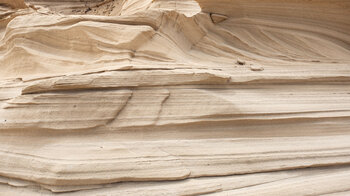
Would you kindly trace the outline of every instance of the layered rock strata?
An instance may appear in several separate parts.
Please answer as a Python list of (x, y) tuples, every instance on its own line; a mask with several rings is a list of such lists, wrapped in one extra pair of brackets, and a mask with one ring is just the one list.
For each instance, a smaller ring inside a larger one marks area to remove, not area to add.
[(350, 195), (350, 2), (342, 0), (214, 0), (101, 0), (27, 0), (0, 0), (0, 195), (52, 195), (58, 193), (65, 195), (194, 195), (203, 194), (226, 195)]

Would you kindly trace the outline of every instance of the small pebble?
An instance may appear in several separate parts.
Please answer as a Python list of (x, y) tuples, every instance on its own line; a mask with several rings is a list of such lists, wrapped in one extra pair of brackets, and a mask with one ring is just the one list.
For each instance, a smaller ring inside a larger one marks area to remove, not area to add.
[(264, 69), (261, 65), (257, 65), (254, 64), (250, 65), (250, 69), (253, 71), (263, 71)]
[(228, 17), (224, 15), (212, 13), (210, 15), (211, 18), (213, 23), (215, 24), (225, 21), (227, 18), (228, 20)]
[(237, 62), (239, 65), (245, 65), (246, 63), (244, 60), (238, 59)]

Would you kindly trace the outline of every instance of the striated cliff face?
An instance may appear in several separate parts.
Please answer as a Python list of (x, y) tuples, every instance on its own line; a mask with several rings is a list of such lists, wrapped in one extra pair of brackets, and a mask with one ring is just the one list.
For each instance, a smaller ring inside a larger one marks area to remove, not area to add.
[(196, 195), (201, 194), (238, 195), (350, 195), (350, 1), (338, 0), (125, 0), (0, 0), (0, 195), (90, 195)]

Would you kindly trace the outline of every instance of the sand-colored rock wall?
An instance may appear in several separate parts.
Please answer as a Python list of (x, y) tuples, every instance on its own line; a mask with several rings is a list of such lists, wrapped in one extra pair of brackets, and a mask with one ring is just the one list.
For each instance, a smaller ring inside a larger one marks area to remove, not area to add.
[(0, 195), (97, 195), (197, 195), (202, 194), (225, 195), (348, 195), (350, 183), (350, 2), (342, 0), (177, 0), (107, 0), (103, 1), (85, 0), (29, 0), (25, 2), (0, 0)]

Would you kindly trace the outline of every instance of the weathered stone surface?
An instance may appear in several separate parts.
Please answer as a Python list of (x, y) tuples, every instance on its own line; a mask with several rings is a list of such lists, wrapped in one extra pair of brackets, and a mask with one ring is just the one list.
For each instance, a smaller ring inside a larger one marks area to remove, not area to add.
[(17, 1), (0, 0), (0, 195), (84, 195), (197, 195), (201, 194), (234, 195), (302, 195), (349, 194), (350, 165), (350, 2), (342, 0), (327, 1), (321, 0), (260, 0), (104, 0), (37, 0)]

